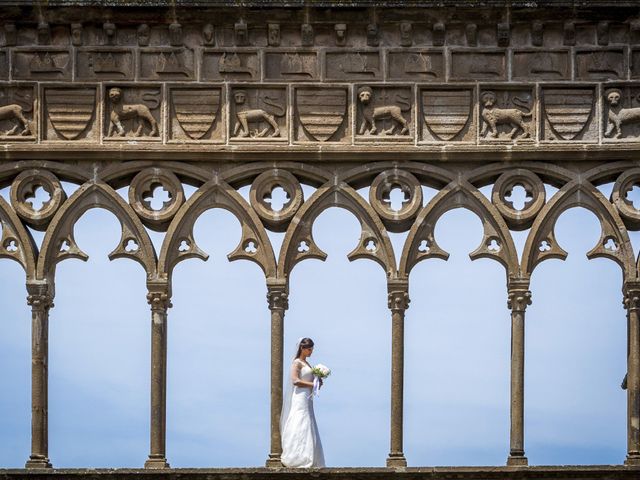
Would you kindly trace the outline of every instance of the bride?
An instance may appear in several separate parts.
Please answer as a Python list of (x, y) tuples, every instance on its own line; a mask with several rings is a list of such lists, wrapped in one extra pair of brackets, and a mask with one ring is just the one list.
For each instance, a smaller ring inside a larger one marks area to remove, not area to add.
[(325, 467), (323, 450), (314, 414), (312, 393), (313, 381), (312, 368), (306, 360), (313, 352), (314, 342), (309, 338), (303, 338), (298, 342), (296, 355), (291, 365), (290, 376), (284, 396), (280, 427), (282, 442), (282, 449), (281, 462), (286, 467)]

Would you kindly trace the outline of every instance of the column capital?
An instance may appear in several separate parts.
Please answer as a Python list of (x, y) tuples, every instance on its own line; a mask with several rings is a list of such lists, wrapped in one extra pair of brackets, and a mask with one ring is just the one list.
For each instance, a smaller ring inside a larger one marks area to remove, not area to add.
[(147, 287), (148, 291), (147, 296), (147, 301), (150, 306), (152, 311), (165, 311), (172, 307), (171, 300), (171, 290), (169, 282), (147, 282)]
[(624, 297), (623, 302), (625, 308), (629, 311), (635, 311), (640, 310), (640, 282), (630, 281), (624, 283), (623, 288), (623, 293)]
[(268, 286), (267, 299), (268, 304), (270, 310), (287, 310), (289, 306), (288, 301), (288, 293), (285, 288), (278, 286)]
[(393, 312), (401, 311), (403, 312), (409, 308), (410, 300), (408, 290), (408, 281), (404, 280), (388, 280), (388, 308)]
[(34, 281), (32, 282), (27, 282), (26, 286), (28, 294), (27, 299), (27, 304), (33, 308), (31, 309), (46, 311), (54, 307), (53, 299), (54, 299), (53, 289), (50, 283), (45, 281), (39, 282)]
[(507, 305), (510, 310), (520, 312), (524, 312), (527, 306), (532, 304), (531, 296), (532, 296), (531, 292), (529, 288), (530, 283), (529, 279), (510, 279), (508, 285), (508, 298)]

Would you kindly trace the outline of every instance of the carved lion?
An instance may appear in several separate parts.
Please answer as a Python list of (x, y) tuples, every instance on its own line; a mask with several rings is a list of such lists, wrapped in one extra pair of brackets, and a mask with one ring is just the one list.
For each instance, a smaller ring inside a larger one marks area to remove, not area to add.
[[(524, 122), (524, 118), (532, 117), (532, 111), (523, 111), (516, 108), (501, 108), (496, 106), (497, 99), (495, 93), (491, 92), (485, 92), (481, 97), (481, 101), (483, 105), (482, 116), (484, 123), (484, 128), (480, 136), (486, 137), (489, 132), (491, 137), (497, 138), (498, 134), (497, 126), (503, 124), (513, 127), (508, 135), (511, 140), (518, 130), (522, 130), (521, 138), (528, 138), (530, 134), (528, 127)], [(516, 97), (512, 100), (514, 104), (523, 108), (527, 108), (526, 104)]]
[(119, 136), (125, 136), (126, 132), (121, 121), (131, 119), (138, 122), (138, 126), (133, 135), (137, 137), (142, 136), (143, 126), (143, 120), (149, 124), (150, 130), (149, 136), (159, 136), (158, 125), (149, 108), (143, 104), (122, 104), (122, 93), (121, 89), (116, 87), (109, 90), (109, 97), (112, 106), (108, 136), (110, 137), (116, 134)]
[(358, 99), (362, 106), (363, 119), (358, 132), (361, 135), (367, 133), (375, 136), (378, 132), (376, 125), (376, 121), (384, 119), (392, 119), (392, 125), (390, 129), (382, 132), (388, 135), (393, 134), (398, 125), (403, 126), (399, 134), (404, 135), (409, 133), (409, 126), (407, 121), (402, 115), (402, 111), (408, 110), (410, 106), (403, 110), (400, 106), (394, 105), (373, 106), (371, 102), (373, 95), (372, 88), (365, 86), (358, 89)]
[[(270, 98), (265, 96), (264, 103), (278, 109), (278, 112), (274, 115), (271, 114), (262, 109), (253, 109), (248, 106), (246, 100), (246, 93), (243, 91), (235, 91), (234, 98), (236, 109), (236, 121), (233, 132), (233, 136), (248, 137), (250, 134), (249, 124), (263, 122), (267, 123), (273, 131), (270, 136), (275, 137), (280, 136), (280, 132), (279, 127), (275, 119), (275, 116), (283, 116), (285, 112), (283, 107), (271, 102)], [(268, 126), (256, 134), (257, 137), (263, 137), (270, 131)]]
[(613, 133), (615, 131), (613, 138), (620, 138), (622, 134), (621, 127), (624, 124), (640, 122), (640, 107), (626, 108), (619, 107), (622, 95), (620, 90), (616, 89), (612, 89), (607, 92), (606, 98), (609, 104), (608, 115), (608, 127), (605, 133), (605, 137), (610, 137)]
[(8, 136), (17, 134), (20, 127), (23, 127), (19, 135), (26, 136), (32, 134), (30, 123), (24, 115), (24, 108), (17, 104), (11, 104), (0, 107), (0, 120), (15, 120), (16, 122), (12, 129), (3, 134)]

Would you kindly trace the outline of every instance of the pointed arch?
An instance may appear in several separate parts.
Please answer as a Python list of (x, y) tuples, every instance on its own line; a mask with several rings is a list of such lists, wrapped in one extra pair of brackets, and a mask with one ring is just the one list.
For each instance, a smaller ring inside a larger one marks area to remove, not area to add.
[[(394, 278), (397, 272), (395, 258), (389, 237), (383, 224), (370, 205), (352, 188), (345, 183), (334, 180), (320, 187), (302, 206), (293, 219), (286, 233), (282, 246), (278, 263), (278, 278), (287, 278), (296, 264), (307, 258), (313, 258), (325, 261), (327, 255), (317, 245), (313, 240), (312, 231), (313, 224), (319, 215), (325, 210), (332, 207), (340, 207), (352, 213), (360, 223), (362, 230), (361, 237), (357, 246), (346, 257), (351, 261), (361, 258), (366, 258), (376, 261), (385, 271), (388, 278)], [(299, 247), (303, 241), (307, 249), (302, 251)]]
[(2, 234), (0, 238), (0, 258), (6, 258), (11, 259), (19, 263), (25, 271), (27, 280), (35, 279), (36, 273), (36, 259), (38, 252), (32, 236), (29, 231), (25, 228), (20, 219), (5, 199), (0, 196), (0, 223)]
[[(589, 259), (602, 257), (611, 259), (621, 266), (624, 279), (635, 279), (637, 275), (633, 251), (627, 230), (615, 208), (594, 185), (587, 181), (578, 179), (567, 184), (556, 193), (545, 205), (534, 222), (524, 247), (521, 269), (524, 275), (530, 276), (538, 264), (547, 259), (552, 258), (564, 260), (568, 254), (558, 245), (554, 231), (556, 223), (561, 214), (572, 207), (583, 207), (595, 214), (601, 224), (601, 236), (596, 246), (586, 254)], [(611, 250), (605, 246), (611, 239), (617, 248)]]
[[(77, 245), (74, 238), (74, 226), (82, 215), (91, 208), (102, 208), (113, 213), (121, 224), (122, 232), (121, 240), (118, 245), (109, 255), (110, 260), (118, 258), (130, 258), (141, 264), (145, 270), (148, 280), (156, 276), (156, 254), (150, 239), (140, 220), (130, 206), (106, 183), (90, 181), (84, 184), (65, 202), (57, 213), (46, 231), (37, 265), (37, 279), (53, 278), (57, 263), (67, 258), (76, 258), (85, 261), (89, 258)], [(130, 241), (134, 241), (138, 248), (132, 249), (126, 248)]]
[[(205, 184), (191, 196), (189, 200), (182, 206), (170, 224), (161, 250), (158, 271), (160, 276), (170, 278), (173, 270), (178, 263), (188, 258), (199, 258), (205, 262), (209, 256), (196, 245), (193, 230), (196, 221), (202, 213), (213, 208), (222, 208), (233, 214), (241, 224), (242, 231), (240, 243), (236, 249), (228, 255), (229, 261), (244, 259), (257, 263), (262, 269), (267, 278), (273, 278), (276, 274), (276, 262), (271, 243), (264, 227), (257, 215), (243, 197), (228, 184), (216, 177)], [(253, 243), (255, 251), (251, 252), (246, 250), (249, 243)]]
[(517, 274), (518, 266), (518, 256), (513, 240), (506, 224), (503, 219), (484, 195), (470, 183), (463, 180), (454, 180), (437, 194), (420, 212), (416, 220), (410, 230), (404, 246), (398, 275), (408, 277), (412, 268), (419, 262), (428, 258), (448, 259), (449, 254), (439, 247), (435, 239), (435, 227), (438, 220), (447, 212), (456, 208), (465, 208), (476, 214), (481, 220), (484, 231), (483, 238), (479, 247), (469, 254), (472, 261), (481, 258), (491, 258), (501, 263), (505, 267), (508, 277)]

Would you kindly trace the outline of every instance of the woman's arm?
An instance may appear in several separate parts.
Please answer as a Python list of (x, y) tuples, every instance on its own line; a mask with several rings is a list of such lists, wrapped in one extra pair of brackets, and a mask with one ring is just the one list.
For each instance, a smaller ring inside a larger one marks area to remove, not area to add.
[(304, 381), (300, 379), (300, 373), (302, 366), (302, 362), (298, 361), (299, 360), (295, 360), (292, 364), (291, 371), (291, 378), (293, 385), (300, 387), (313, 388), (313, 383), (311, 382)]

